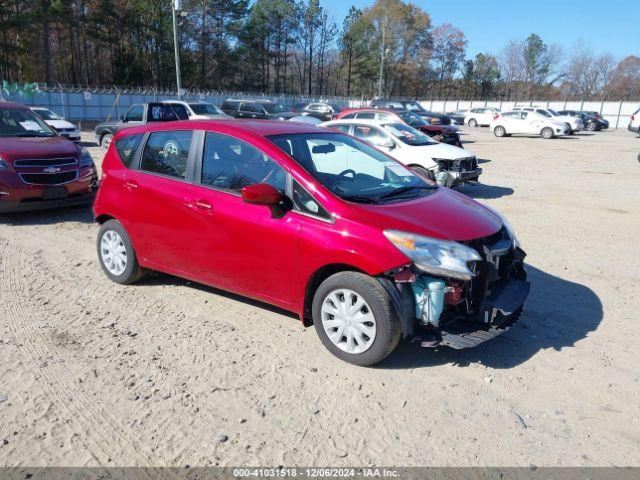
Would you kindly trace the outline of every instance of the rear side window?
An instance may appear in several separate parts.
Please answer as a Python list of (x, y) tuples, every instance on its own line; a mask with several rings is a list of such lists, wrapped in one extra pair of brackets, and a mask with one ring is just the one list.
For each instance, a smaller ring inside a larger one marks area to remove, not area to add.
[(237, 110), (239, 103), (240, 102), (234, 101), (224, 101), (221, 107), (221, 108), (229, 110)]
[(143, 136), (141, 133), (136, 135), (131, 135), (119, 138), (115, 143), (115, 147), (118, 154), (123, 164), (128, 168), (130, 168), (141, 140)]
[(144, 148), (141, 161), (140, 170), (183, 180), (186, 179), (188, 156), (193, 133), (192, 131), (163, 131), (150, 134), (149, 138)]

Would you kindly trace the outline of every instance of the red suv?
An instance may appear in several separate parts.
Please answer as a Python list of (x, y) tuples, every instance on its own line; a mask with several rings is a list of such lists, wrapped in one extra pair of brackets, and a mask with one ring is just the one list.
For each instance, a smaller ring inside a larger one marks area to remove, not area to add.
[(95, 166), (89, 153), (69, 140), (58, 135), (38, 116), (25, 106), (12, 103), (0, 103), (0, 213), (52, 208), (90, 203), (93, 199), (98, 184)]
[(350, 136), (300, 123), (252, 121), (192, 121), (133, 128), (118, 132), (108, 150), (103, 164), (104, 178), (93, 209), (100, 226), (97, 243), (98, 258), (107, 277), (118, 283), (134, 283), (147, 269), (162, 271), (260, 300), (297, 313), (306, 326), (313, 324), (323, 344), (337, 357), (359, 365), (374, 365), (394, 350), (401, 337), (419, 339), (425, 346), (448, 345), (458, 349), (473, 346), (508, 329), (518, 318), (529, 290), (523, 263), (524, 255), (509, 224), (498, 214), (463, 195), (428, 182), (382, 152)]

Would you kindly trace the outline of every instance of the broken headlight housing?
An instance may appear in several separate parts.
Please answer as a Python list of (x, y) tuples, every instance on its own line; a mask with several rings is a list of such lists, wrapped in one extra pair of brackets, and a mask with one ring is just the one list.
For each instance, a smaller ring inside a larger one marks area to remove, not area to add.
[(457, 279), (467, 281), (473, 278), (473, 274), (466, 262), (482, 260), (480, 256), (476, 250), (457, 242), (432, 238), (416, 234), (394, 230), (385, 230), (383, 233), (388, 240), (414, 263), (417, 268), (432, 275)]
[(485, 205), (490, 211), (500, 218), (503, 227), (509, 236), (512, 242), (513, 248), (520, 248), (520, 243), (516, 236), (515, 232), (513, 228), (506, 218), (500, 212), (493, 208)]

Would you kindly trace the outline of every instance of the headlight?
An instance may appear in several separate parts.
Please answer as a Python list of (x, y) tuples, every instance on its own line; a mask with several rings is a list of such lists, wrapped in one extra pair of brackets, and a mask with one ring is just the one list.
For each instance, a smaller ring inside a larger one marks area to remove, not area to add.
[(94, 163), (91, 156), (87, 150), (82, 148), (81, 153), (79, 165), (81, 168), (86, 167), (93, 167)]
[(485, 206), (499, 217), (501, 221), (503, 226), (507, 232), (511, 240), (514, 247), (520, 247), (520, 243), (516, 237), (515, 232), (513, 228), (508, 221), (505, 216), (503, 216), (500, 212), (493, 208), (485, 205)]
[(453, 241), (437, 239), (395, 230), (385, 230), (383, 235), (403, 253), (421, 270), (436, 276), (441, 276), (470, 281), (473, 275), (466, 262), (482, 260), (480, 256), (474, 249)]
[(0, 171), (4, 171), (9, 169), (9, 166), (7, 162), (1, 157), (0, 158)]

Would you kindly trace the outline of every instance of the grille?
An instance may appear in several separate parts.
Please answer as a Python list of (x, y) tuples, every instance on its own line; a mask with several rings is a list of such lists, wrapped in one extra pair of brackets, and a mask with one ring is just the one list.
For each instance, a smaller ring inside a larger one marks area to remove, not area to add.
[(22, 159), (14, 161), (14, 167), (36, 167), (59, 166), (73, 165), (77, 164), (77, 160), (71, 156), (67, 158), (59, 158), (37, 159)]
[(473, 170), (477, 168), (477, 161), (476, 157), (469, 157), (453, 160), (436, 159), (439, 165), (444, 169), (449, 171), (458, 172), (464, 171)]
[(46, 173), (38, 173), (20, 174), (21, 179), (28, 184), (51, 185), (58, 185), (68, 183), (76, 180), (78, 173), (76, 170), (72, 171), (62, 172), (50, 174)]

